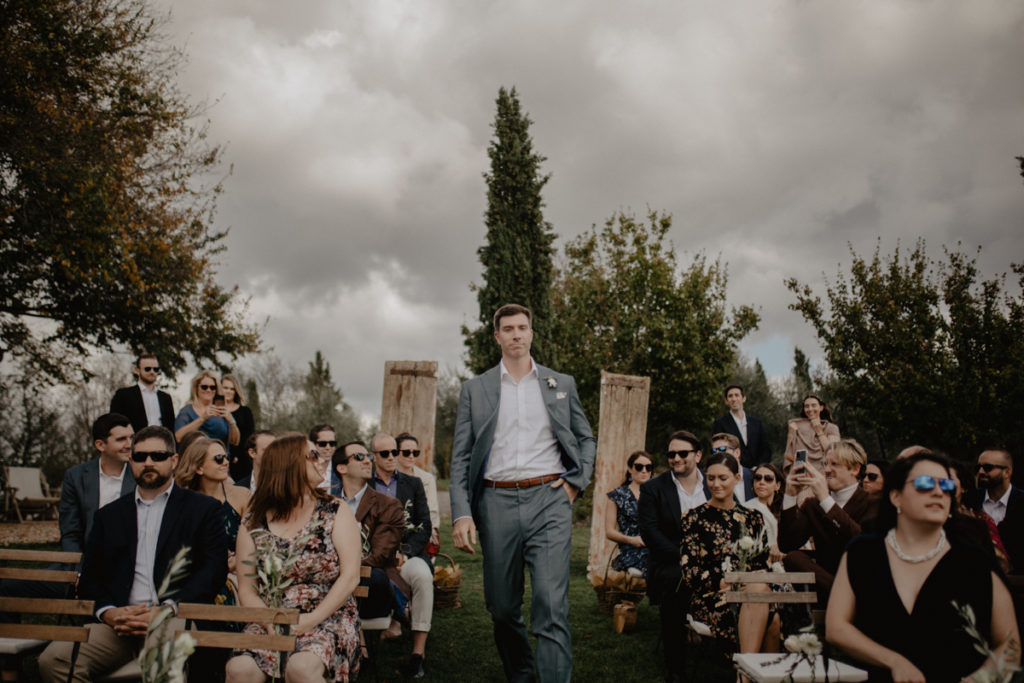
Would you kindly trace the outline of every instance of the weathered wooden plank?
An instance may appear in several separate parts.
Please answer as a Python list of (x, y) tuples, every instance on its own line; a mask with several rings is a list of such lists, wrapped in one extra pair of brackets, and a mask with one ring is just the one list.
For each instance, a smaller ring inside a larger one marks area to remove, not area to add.
[(385, 361), (381, 419), (381, 430), (395, 436), (403, 432), (411, 433), (419, 440), (420, 454), (416, 461), (416, 465), (429, 472), (433, 471), (436, 401), (437, 387), (437, 361)]

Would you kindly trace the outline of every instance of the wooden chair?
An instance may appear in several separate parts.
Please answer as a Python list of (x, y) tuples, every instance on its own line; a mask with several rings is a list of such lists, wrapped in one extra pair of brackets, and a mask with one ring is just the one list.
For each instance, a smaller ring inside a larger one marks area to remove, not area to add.
[[(728, 591), (724, 595), (727, 603), (813, 604), (817, 602), (817, 596), (814, 590), (795, 591), (767, 592)], [(794, 584), (815, 585), (815, 576), (813, 572), (727, 572), (724, 577), (726, 582), (734, 584), (739, 583), (751, 583), (777, 585)]]
[[(72, 625), (25, 623), (0, 623), (0, 654), (18, 655), (45, 647), (51, 641), (65, 641), (79, 644), (88, 640), (88, 631), (84, 626)], [(55, 615), (71, 617), (87, 617), (93, 615), (94, 602), (74, 599), (3, 597), (0, 601), (0, 611), (22, 615)], [(0, 579), (53, 582), (65, 584), (69, 596), (77, 579), (77, 571), (48, 568), (28, 568), (4, 566), (0, 568)], [(0, 549), (0, 561), (9, 562), (78, 564), (81, 560), (81, 554), (55, 551)]]
[(31, 514), (39, 514), (48, 518), (51, 514), (56, 515), (59, 496), (52, 496), (47, 483), (43, 479), (41, 469), (37, 467), (11, 467), (5, 467), (6, 492), (7, 504), (12, 505), (19, 522), (23, 522), (26, 515)]

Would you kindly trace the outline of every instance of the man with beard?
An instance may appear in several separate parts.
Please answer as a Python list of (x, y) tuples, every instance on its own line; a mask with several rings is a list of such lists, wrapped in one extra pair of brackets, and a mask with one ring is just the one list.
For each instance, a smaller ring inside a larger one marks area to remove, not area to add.
[[(99, 509), (85, 547), (78, 596), (95, 602), (98, 623), (87, 624), (91, 634), (87, 643), (82, 643), (75, 665), (75, 680), (91, 680), (113, 671), (137, 656), (149, 624), (161, 602), (212, 602), (225, 580), (227, 572), (227, 540), (218, 500), (174, 485), (171, 476), (178, 459), (172, 432), (161, 426), (149, 426), (136, 433), (132, 441), (131, 466), (137, 485), (134, 491)], [(66, 681), (71, 667), (73, 643), (52, 642), (38, 659), (43, 681)], [(167, 595), (156, 594), (173, 557), (183, 547), (188, 547), (188, 574), (173, 585)]]
[(1013, 463), (1012, 457), (1007, 450), (995, 448), (983, 451), (978, 458), (977, 467), (977, 480), (978, 490), (974, 499), (968, 502), (973, 508), (986, 512), (995, 522), (1008, 554), (1013, 573), (1024, 573), (1024, 490), (1012, 485)]

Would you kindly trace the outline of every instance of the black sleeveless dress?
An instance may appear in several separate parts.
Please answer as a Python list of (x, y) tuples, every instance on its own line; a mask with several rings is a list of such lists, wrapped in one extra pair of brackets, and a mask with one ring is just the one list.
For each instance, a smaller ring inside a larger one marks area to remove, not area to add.
[[(856, 603), (854, 625), (872, 640), (905, 656), (924, 674), (928, 682), (958, 681), (982, 665), (986, 658), (975, 650), (973, 641), (964, 630), (964, 621), (952, 604), (970, 605), (974, 611), (978, 630), (989, 643), (992, 608), (992, 562), (976, 547), (954, 543), (932, 570), (922, 586), (911, 612), (907, 613), (893, 581), (883, 536), (871, 534), (855, 538), (847, 547), (847, 568)], [(891, 677), (888, 669), (869, 669), (869, 681), (890, 681)]]

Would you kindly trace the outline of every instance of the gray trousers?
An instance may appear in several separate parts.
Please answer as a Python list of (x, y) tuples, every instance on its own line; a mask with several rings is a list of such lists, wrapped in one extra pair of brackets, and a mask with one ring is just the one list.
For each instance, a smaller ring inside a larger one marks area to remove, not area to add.
[(531, 632), (536, 638), (536, 678), (542, 682), (569, 683), (572, 673), (572, 649), (568, 618), (568, 595), (572, 518), (572, 506), (564, 487), (553, 489), (546, 484), (523, 489), (484, 489), (479, 504), (480, 537), (483, 553), (485, 602), (494, 622), (494, 636), (507, 680), (527, 682), (533, 673), (534, 661), (522, 614), (524, 590), (524, 568), (529, 567), (532, 593), (531, 612)]

